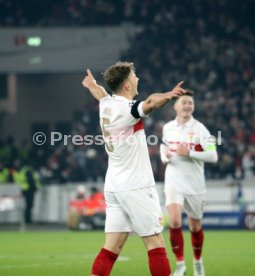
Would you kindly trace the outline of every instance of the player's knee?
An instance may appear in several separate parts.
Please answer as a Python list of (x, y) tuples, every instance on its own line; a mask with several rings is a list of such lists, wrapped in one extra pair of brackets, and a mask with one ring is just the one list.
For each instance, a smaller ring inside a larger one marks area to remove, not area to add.
[(180, 218), (176, 216), (172, 216), (172, 218), (170, 220), (170, 227), (173, 228), (177, 228), (181, 227), (182, 222)]
[(160, 248), (165, 247), (164, 240), (161, 234), (157, 234), (152, 236), (147, 237), (143, 237), (143, 239), (145, 246), (147, 250), (148, 251), (156, 248)]
[(189, 228), (191, 232), (198, 232), (201, 228), (202, 227), (200, 222), (192, 222), (189, 224)]

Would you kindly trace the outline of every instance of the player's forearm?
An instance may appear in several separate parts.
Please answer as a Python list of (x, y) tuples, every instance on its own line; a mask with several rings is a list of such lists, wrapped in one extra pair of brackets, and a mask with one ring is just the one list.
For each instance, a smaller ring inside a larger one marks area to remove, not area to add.
[(186, 90), (181, 87), (183, 83), (183, 81), (182, 81), (178, 83), (172, 90), (165, 93), (156, 93), (149, 96), (143, 103), (143, 110), (144, 114), (148, 114), (154, 110), (159, 108), (163, 106), (169, 102), (173, 97), (178, 97), (186, 93)]
[(161, 107), (162, 107), (169, 102), (172, 98), (171, 93), (169, 92), (165, 93), (156, 93), (149, 96), (144, 102), (143, 106), (143, 110), (145, 114), (148, 114), (153, 111)]
[(218, 159), (218, 155), (216, 151), (208, 151), (200, 152), (194, 151), (190, 151), (189, 154), (190, 157), (204, 162), (212, 163), (216, 163)]
[(95, 99), (100, 100), (104, 97), (108, 95), (106, 91), (103, 86), (99, 85), (95, 83), (89, 87), (88, 88), (91, 94)]
[(167, 164), (170, 160), (171, 159), (167, 156), (166, 151), (167, 149), (165, 145), (164, 144), (160, 144), (160, 157), (163, 164)]

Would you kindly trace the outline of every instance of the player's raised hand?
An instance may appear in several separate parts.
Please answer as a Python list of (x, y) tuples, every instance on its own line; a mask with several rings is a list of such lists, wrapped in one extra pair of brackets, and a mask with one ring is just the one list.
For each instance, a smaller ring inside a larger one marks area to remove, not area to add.
[(182, 81), (178, 83), (172, 90), (169, 94), (170, 98), (171, 99), (176, 97), (180, 97), (182, 95), (186, 93), (186, 91), (183, 87), (182, 89), (182, 86), (184, 82), (185, 81)]
[(87, 74), (84, 79), (83, 78), (82, 84), (84, 87), (89, 89), (94, 85), (96, 84), (96, 81), (91, 72), (88, 68), (87, 70)]
[(83, 80), (82, 83), (83, 86), (89, 90), (91, 94), (95, 99), (100, 100), (104, 97), (108, 95), (106, 91), (103, 86), (97, 84), (97, 83), (90, 70), (88, 68), (87, 70), (87, 74)]

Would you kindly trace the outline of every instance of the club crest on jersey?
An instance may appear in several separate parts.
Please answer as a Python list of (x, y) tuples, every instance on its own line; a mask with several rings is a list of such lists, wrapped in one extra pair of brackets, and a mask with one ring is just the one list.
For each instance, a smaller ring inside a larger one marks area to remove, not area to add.
[(104, 115), (111, 115), (111, 109), (109, 108), (105, 108), (103, 112)]
[(190, 132), (189, 131), (188, 136), (189, 141), (192, 141), (192, 139), (195, 133), (194, 132)]

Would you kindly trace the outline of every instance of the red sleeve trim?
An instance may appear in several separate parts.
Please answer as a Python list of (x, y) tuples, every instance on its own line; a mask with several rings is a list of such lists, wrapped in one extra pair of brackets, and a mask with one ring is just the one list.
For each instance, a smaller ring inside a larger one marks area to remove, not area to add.
[(143, 121), (140, 119), (133, 127), (134, 133), (140, 130), (144, 129)]

